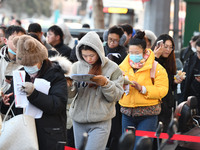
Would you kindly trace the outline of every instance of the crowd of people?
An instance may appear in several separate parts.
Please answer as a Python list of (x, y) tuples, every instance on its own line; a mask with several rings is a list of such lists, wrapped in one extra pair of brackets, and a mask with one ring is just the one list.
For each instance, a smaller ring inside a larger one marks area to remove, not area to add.
[[(67, 146), (74, 147), (78, 149), (82, 146), (83, 137), (83, 133), (87, 132), (88, 138), (85, 150), (117, 150), (121, 135), (124, 134), (129, 126), (135, 127), (136, 130), (153, 131), (155, 132), (159, 121), (163, 122), (164, 128), (163, 132), (167, 132), (168, 127), (176, 107), (176, 101), (179, 103), (186, 101), (188, 96), (197, 96), (199, 112), (200, 112), (200, 96), (199, 92), (200, 82), (200, 36), (193, 36), (188, 47), (181, 50), (180, 59), (184, 67), (182, 71), (187, 75), (183, 77), (177, 77), (177, 68), (175, 54), (175, 46), (173, 38), (167, 33), (157, 36), (151, 30), (134, 30), (132, 26), (128, 24), (115, 25), (104, 31), (103, 38), (100, 38), (96, 32), (92, 31), (82, 35), (76, 40), (71, 36), (68, 28), (64, 25), (53, 25), (49, 27), (45, 36), (39, 23), (31, 23), (26, 31), (20, 25), (0, 26), (0, 86), (1, 92), (0, 109), (2, 118), (7, 111), (14, 99), (13, 70), (24, 70), (26, 74), (24, 85), (20, 89), (26, 93), (28, 101), (33, 105), (43, 111), (41, 118), (35, 118), (39, 149), (42, 150), (56, 150), (58, 142), (66, 142)], [(34, 84), (35, 78), (40, 78), (50, 82), (50, 88), (48, 94), (45, 94), (35, 88)], [(74, 74), (88, 74), (92, 76), (89, 81), (76, 81), (69, 77)], [(22, 114), (22, 109), (14, 106), (12, 109), (15, 115)], [(177, 97), (177, 85), (181, 86), (181, 93)], [(137, 136), (135, 142), (136, 144), (141, 137)], [(155, 141), (152, 149), (157, 149)]]

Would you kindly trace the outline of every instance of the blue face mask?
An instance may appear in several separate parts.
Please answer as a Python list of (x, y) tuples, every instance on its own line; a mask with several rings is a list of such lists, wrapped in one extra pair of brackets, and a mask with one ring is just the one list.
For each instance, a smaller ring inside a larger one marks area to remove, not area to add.
[(143, 55), (141, 54), (130, 54), (130, 58), (134, 63), (138, 63), (139, 62), (143, 59)]
[(16, 55), (16, 53), (9, 48), (8, 47), (8, 52), (13, 53), (11, 54)]
[(37, 65), (33, 66), (24, 66), (25, 71), (30, 75), (33, 74), (37, 73), (40, 69), (38, 69)]

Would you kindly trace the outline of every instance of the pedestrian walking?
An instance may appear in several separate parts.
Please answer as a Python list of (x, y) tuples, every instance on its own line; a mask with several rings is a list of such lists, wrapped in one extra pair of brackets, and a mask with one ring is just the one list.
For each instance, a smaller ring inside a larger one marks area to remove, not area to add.
[[(64, 76), (64, 73), (60, 66), (56, 63), (52, 63), (48, 58), (48, 54), (47, 50), (44, 45), (39, 42), (39, 41), (28, 35), (23, 35), (19, 37), (15, 37), (13, 41), (14, 45), (17, 49), (16, 56), (16, 62), (23, 66), (26, 73), (25, 82), (23, 86), (21, 86), (21, 91), (24, 91), (26, 93), (28, 101), (33, 105), (43, 111), (41, 118), (35, 119), (36, 125), (36, 129), (38, 138), (39, 148), (41, 150), (55, 150), (59, 143), (60, 142), (66, 142), (66, 121), (67, 117), (66, 115), (67, 93), (67, 87), (66, 80)], [(43, 79), (50, 83), (50, 88), (47, 95), (37, 90), (36, 89), (33, 83), (36, 78)], [(3, 100), (4, 104), (2, 106), (2, 113), (6, 113), (7, 109), (14, 99), (13, 92), (13, 87), (12, 85), (8, 92), (4, 95)], [(12, 109), (16, 116), (17, 115), (22, 113), (22, 109), (17, 107), (16, 109), (14, 105)]]
[[(155, 57), (153, 51), (150, 49), (146, 49), (145, 32), (138, 31), (134, 37), (130, 40), (129, 45), (129, 54), (119, 66), (123, 73), (126, 79), (130, 80), (131, 84), (125, 85), (125, 92), (119, 102), (121, 106), (122, 120), (122, 132), (124, 133), (128, 126), (134, 126), (137, 130), (150, 131), (156, 131), (158, 116), (161, 110), (161, 99), (167, 94), (168, 90), (168, 80), (166, 70), (159, 64), (154, 61)], [(151, 69), (154, 69), (154, 79), (151, 75)], [(136, 136), (135, 145), (141, 137)]]
[(70, 108), (70, 116), (73, 121), (73, 128), (74, 132), (75, 144), (76, 148), (80, 148), (83, 138), (83, 134), (85, 131), (88, 135), (88, 140), (86, 146), (86, 150), (104, 150), (106, 146), (110, 132), (111, 126), (111, 119), (116, 115), (115, 106), (116, 102), (120, 99), (123, 93), (123, 80), (122, 73), (117, 64), (110, 60), (105, 56), (103, 45), (97, 33), (91, 31), (86, 34), (78, 43), (76, 49), (76, 53), (78, 60), (72, 67), (72, 74), (90, 74), (95, 76), (91, 79), (92, 83), (82, 82), (78, 82), (78, 86), (75, 86), (76, 81), (72, 84), (77, 88), (76, 96), (73, 101)]

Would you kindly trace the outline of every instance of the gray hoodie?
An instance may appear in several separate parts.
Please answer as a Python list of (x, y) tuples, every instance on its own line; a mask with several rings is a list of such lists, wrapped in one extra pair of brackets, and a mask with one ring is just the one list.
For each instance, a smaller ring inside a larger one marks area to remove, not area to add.
[(102, 87), (103, 86), (99, 86), (96, 89), (92, 87), (90, 88), (84, 84), (80, 84), (78, 88), (78, 92), (75, 99), (73, 101), (70, 108), (70, 117), (75, 121), (81, 123), (85, 123), (105, 121), (110, 119), (114, 117), (116, 113), (115, 108), (115, 104), (121, 97), (124, 91), (123, 90), (123, 78), (122, 73), (117, 64), (113, 62), (107, 58), (105, 56), (103, 45), (97, 33), (92, 31), (86, 34), (79, 42), (76, 48), (76, 53), (78, 60), (78, 62), (74, 63), (72, 67), (72, 74), (88, 74), (89, 71), (92, 66), (83, 60), (80, 56), (78, 50), (81, 45), (87, 45), (91, 47), (96, 51), (100, 58), (102, 63), (101, 68), (102, 66), (102, 75), (106, 76), (109, 80), (107, 85)]

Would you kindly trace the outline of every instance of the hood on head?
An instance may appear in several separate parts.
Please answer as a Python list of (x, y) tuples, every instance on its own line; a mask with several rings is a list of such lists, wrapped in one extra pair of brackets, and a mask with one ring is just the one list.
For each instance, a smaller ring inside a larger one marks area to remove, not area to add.
[(157, 38), (154, 32), (153, 32), (149, 30), (145, 30), (145, 36), (149, 39), (151, 40), (151, 45), (152, 47), (155, 42)]
[(64, 44), (68, 45), (70, 41), (72, 38), (71, 34), (68, 28), (65, 24), (66, 23), (58, 23), (60, 24), (56, 24), (62, 29), (64, 35), (63, 42), (64, 40)]
[(79, 61), (84, 61), (82, 62), (86, 63), (82, 58), (80, 55), (79, 50), (80, 46), (85, 45), (92, 47), (97, 53), (99, 56), (101, 60), (102, 64), (102, 66), (104, 65), (106, 61), (105, 56), (105, 54), (102, 41), (101, 41), (99, 36), (96, 32), (92, 31), (88, 32), (85, 36), (84, 35), (78, 43), (78, 45), (76, 47), (76, 55)]

